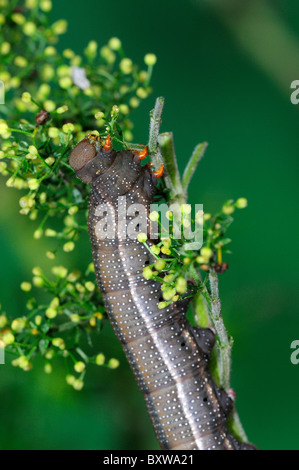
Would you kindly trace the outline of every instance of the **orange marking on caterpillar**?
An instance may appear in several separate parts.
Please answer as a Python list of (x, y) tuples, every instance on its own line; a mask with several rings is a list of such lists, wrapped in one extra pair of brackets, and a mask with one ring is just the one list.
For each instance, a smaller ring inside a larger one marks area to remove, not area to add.
[(159, 168), (159, 169), (153, 172), (157, 178), (161, 178), (164, 172), (164, 164), (162, 163)]
[(104, 146), (104, 150), (108, 151), (111, 150), (112, 146), (112, 142), (110, 137), (111, 136), (107, 135)]
[(147, 151), (147, 146), (145, 145), (144, 149), (140, 152), (138, 153), (140, 161), (141, 159), (142, 161), (145, 157), (146, 158), (148, 152)]

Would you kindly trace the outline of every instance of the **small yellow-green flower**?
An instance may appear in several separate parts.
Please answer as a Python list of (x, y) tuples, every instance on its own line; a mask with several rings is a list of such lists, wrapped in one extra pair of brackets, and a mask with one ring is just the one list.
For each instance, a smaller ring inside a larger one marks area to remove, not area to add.
[(83, 361), (79, 361), (75, 363), (74, 367), (75, 371), (79, 373), (83, 372), (86, 366), (84, 362)]
[(156, 211), (152, 211), (149, 216), (150, 220), (153, 221), (158, 221), (159, 219), (159, 213)]
[(18, 318), (12, 321), (11, 327), (13, 331), (20, 332), (25, 328), (26, 324), (26, 319), (24, 318)]
[(95, 113), (95, 119), (99, 120), (103, 118), (104, 117), (104, 113), (101, 111), (99, 111)]
[(38, 152), (36, 148), (36, 147), (31, 145), (28, 149), (28, 153), (26, 154), (26, 158), (30, 160), (30, 159), (33, 160), (37, 158)]
[(137, 97), (133, 97), (129, 100), (131, 101), (129, 102), (131, 107), (133, 108), (137, 108), (139, 106), (140, 102), (138, 98)]
[(170, 238), (164, 238), (162, 241), (164, 247), (169, 249), (171, 246), (172, 242)]
[(6, 316), (3, 314), (1, 314), (0, 317), (0, 328), (4, 328), (6, 325), (8, 321)]
[(41, 276), (43, 273), (41, 268), (37, 266), (36, 266), (32, 269), (32, 273), (36, 276)]
[(71, 87), (73, 82), (72, 83), (72, 79), (69, 77), (65, 76), (65, 77), (60, 78), (59, 83), (60, 87), (64, 89), (67, 89)]
[(105, 362), (105, 358), (104, 354), (101, 353), (97, 355), (95, 361), (98, 366), (99, 364), (99, 366), (104, 364)]
[(155, 245), (151, 247), (151, 250), (154, 255), (158, 256), (160, 252), (160, 248), (157, 246)]
[(225, 215), (229, 215), (233, 213), (235, 209), (236, 208), (232, 205), (228, 204), (222, 207), (222, 211)]
[(72, 387), (75, 381), (76, 381), (76, 377), (70, 374), (69, 373), (66, 377), (66, 380), (67, 384), (71, 385)]
[(130, 114), (129, 113), (129, 109), (128, 105), (124, 104), (120, 104), (122, 105), (119, 105), (119, 111), (124, 115)]
[(66, 58), (70, 59), (74, 57), (75, 54), (73, 50), (69, 49), (65, 49), (63, 52), (63, 56)]
[(146, 242), (147, 238), (147, 235), (143, 232), (141, 233), (139, 233), (137, 237), (137, 240), (142, 243)]
[(39, 184), (40, 184), (38, 180), (34, 178), (28, 180), (28, 185), (29, 189), (34, 190), (38, 189), (39, 188)]
[(11, 48), (11, 47), (10, 43), (9, 43), (5, 41), (1, 44), (0, 51), (2, 55), (6, 55), (10, 52)]
[(49, 64), (45, 64), (42, 70), (42, 74), (41, 75), (42, 80), (47, 81), (53, 80), (52, 79), (55, 74), (55, 71), (53, 67)]
[(7, 123), (3, 120), (0, 120), (0, 135), (1, 135), (6, 132), (7, 132), (8, 127)]
[(27, 282), (22, 282), (21, 285), (21, 290), (26, 291), (24, 292), (29, 292), (32, 288), (32, 287), (31, 283)]
[(13, 334), (10, 330), (8, 330), (4, 332), (2, 336), (2, 341), (3, 341), (5, 346), (12, 344), (15, 340), (15, 336)]
[(204, 213), (203, 218), (204, 221), (208, 221), (211, 217), (211, 214), (209, 213)]
[(172, 288), (170, 288), (166, 289), (163, 293), (163, 299), (167, 301), (171, 300), (175, 295), (176, 294), (176, 290)]
[(84, 386), (84, 382), (83, 381), (79, 379), (75, 379), (75, 380), (72, 385), (73, 385), (73, 388), (78, 391), (82, 390), (83, 386)]
[(78, 292), (83, 293), (85, 292), (85, 288), (82, 284), (78, 283), (77, 282), (75, 286)]
[(116, 358), (111, 358), (108, 363), (108, 367), (111, 367), (109, 368), (114, 369), (118, 367), (119, 365), (119, 360), (115, 359)]
[(69, 208), (68, 211), (69, 215), (75, 215), (78, 211), (79, 210), (78, 206), (73, 206)]
[(26, 19), (21, 13), (13, 13), (11, 16), (11, 18), (16, 24), (21, 25), (25, 23)]
[(46, 311), (46, 316), (50, 319), (54, 319), (57, 315), (57, 310), (54, 308), (49, 307)]
[(66, 268), (63, 266), (54, 266), (52, 269), (53, 274), (59, 277), (63, 278), (67, 276), (67, 268)]
[(40, 326), (42, 322), (42, 318), (41, 315), (37, 315), (36, 317), (35, 315), (35, 320), (34, 320), (36, 325), (39, 326)]
[(35, 33), (37, 28), (34, 22), (28, 21), (23, 26), (23, 31), (27, 36), (31, 36)]
[(144, 88), (140, 87), (136, 90), (136, 94), (139, 98), (143, 99), (147, 98), (148, 94), (148, 91)]
[(7, 163), (5, 162), (0, 162), (0, 172), (1, 174), (4, 173), (7, 167)]
[(65, 65), (62, 65), (58, 67), (56, 72), (59, 77), (70, 77), (71, 73), (71, 68), (69, 66)]
[(53, 56), (57, 54), (57, 52), (56, 48), (52, 46), (49, 46), (45, 48), (44, 53), (47, 56)]
[(133, 66), (132, 60), (128, 58), (123, 58), (120, 63), (120, 70), (125, 74), (130, 74), (132, 72)]
[(20, 85), (21, 81), (19, 77), (12, 77), (11, 81), (10, 82), (11, 87), (14, 88), (18, 88)]
[(113, 64), (115, 61), (116, 57), (113, 51), (107, 46), (103, 46), (100, 51), (100, 55), (106, 60), (108, 64)]
[(59, 136), (59, 129), (55, 127), (50, 127), (48, 131), (48, 133), (49, 137), (54, 138), (60, 137)]
[(32, 365), (26, 357), (27, 356), (21, 356), (18, 358), (11, 362), (13, 366), (17, 366), (26, 371), (30, 370), (32, 367)]
[(88, 57), (93, 58), (96, 56), (98, 45), (96, 41), (93, 40), (89, 42), (84, 52)]
[(186, 292), (187, 288), (187, 284), (186, 279), (181, 276), (179, 277), (178, 278), (175, 287), (176, 291), (180, 294), (184, 294)]
[(110, 48), (111, 49), (116, 51), (120, 49), (122, 45), (120, 39), (116, 37), (113, 37), (109, 40), (108, 45)]
[(40, 7), (44, 12), (48, 12), (51, 11), (52, 7), (52, 3), (51, 0), (42, 0), (40, 3)]
[(89, 281), (85, 283), (85, 285), (86, 289), (90, 292), (93, 292), (95, 289), (95, 284), (93, 282)]
[(74, 132), (75, 129), (74, 124), (70, 123), (66, 123), (68, 124), (64, 124), (62, 128), (63, 132), (67, 134), (73, 132)]
[(70, 317), (71, 321), (75, 323), (79, 323), (80, 321), (80, 316), (77, 314), (71, 314)]
[(62, 350), (66, 349), (65, 348), (65, 343), (63, 339), (58, 337), (59, 338), (54, 338), (52, 341), (53, 346), (57, 347)]
[(43, 230), (42, 229), (39, 229), (35, 230), (35, 231), (33, 235), (34, 239), (39, 239), (41, 238), (43, 234)]
[(27, 8), (31, 9), (36, 8), (38, 4), (38, 0), (26, 0), (25, 4)]
[(47, 258), (53, 260), (54, 260), (56, 256), (53, 252), (49, 251), (47, 251), (46, 254)]
[(154, 266), (157, 271), (162, 271), (165, 267), (166, 264), (164, 260), (160, 259), (155, 262)]
[(57, 308), (60, 304), (60, 302), (59, 297), (54, 297), (51, 302), (50, 305), (51, 308)]
[(72, 241), (70, 241), (68, 242), (63, 245), (63, 249), (65, 252), (69, 252), (73, 251), (75, 247), (75, 243)]
[(152, 53), (149, 53), (145, 55), (144, 60), (145, 64), (149, 66), (152, 66), (156, 64), (157, 60), (157, 59), (156, 55)]
[(201, 256), (207, 261), (212, 257), (213, 253), (212, 249), (208, 247), (203, 247), (200, 252)]
[(59, 114), (62, 114), (68, 111), (68, 109), (69, 109), (67, 105), (64, 105), (58, 108), (57, 108), (56, 112)]
[(245, 198), (240, 198), (236, 201), (235, 205), (238, 209), (242, 209), (247, 207), (248, 203), (247, 199)]
[(28, 63), (27, 59), (21, 56), (16, 56), (14, 60), (15, 65), (16, 65), (21, 68), (27, 67)]
[(163, 309), (166, 308), (167, 304), (166, 302), (159, 302), (158, 307), (159, 309)]
[(55, 103), (51, 100), (48, 100), (44, 102), (43, 106), (45, 110), (49, 112), (49, 113), (54, 111), (56, 108), (56, 107)]
[(44, 281), (43, 281), (42, 277), (38, 276), (34, 276), (32, 280), (34, 286), (37, 287), (42, 287), (44, 285)]
[(45, 355), (45, 357), (47, 360), (51, 360), (54, 356), (55, 355), (55, 351), (52, 349), (51, 349), (47, 351)]
[(65, 33), (68, 25), (66, 20), (61, 19), (61, 20), (56, 21), (52, 26), (52, 27), (54, 34), (60, 35)]
[(146, 279), (151, 279), (153, 277), (153, 273), (151, 268), (149, 267), (145, 267), (143, 270), (143, 277)]
[(161, 248), (161, 252), (166, 255), (169, 256), (171, 254), (171, 250), (170, 249), (165, 247), (166, 246), (162, 246)]

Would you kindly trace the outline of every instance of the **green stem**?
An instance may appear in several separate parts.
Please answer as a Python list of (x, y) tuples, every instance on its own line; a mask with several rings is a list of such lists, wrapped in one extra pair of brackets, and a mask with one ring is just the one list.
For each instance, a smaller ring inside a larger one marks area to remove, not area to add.
[(221, 304), (219, 296), (218, 278), (215, 271), (211, 269), (209, 275), (209, 280), (211, 292), (211, 307), (210, 316), (217, 333), (218, 351), (218, 362), (220, 381), (220, 386), (227, 391), (230, 389), (230, 380), (231, 358), (232, 341), (229, 337), (225, 328), (221, 314)]

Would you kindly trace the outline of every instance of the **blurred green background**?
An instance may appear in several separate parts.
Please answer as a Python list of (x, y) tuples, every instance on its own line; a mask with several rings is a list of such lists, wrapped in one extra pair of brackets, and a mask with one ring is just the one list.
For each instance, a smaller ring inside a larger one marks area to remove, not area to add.
[[(229, 198), (246, 197), (249, 201), (248, 209), (238, 212), (230, 232), (233, 254), (227, 258), (231, 268), (219, 278), (223, 311), (227, 327), (234, 338), (232, 384), (237, 394), (236, 405), (249, 439), (262, 449), (298, 449), (299, 404), (297, 398), (299, 383), (299, 367), (290, 363), (290, 343), (299, 336), (296, 238), (298, 231), (298, 141), (299, 107), (290, 103), (290, 82), (299, 78), (299, 4), (291, 0), (256, 1), (206, 0), (152, 0), (147, 2), (114, 0), (54, 1), (52, 19), (67, 18), (70, 28), (60, 41), (61, 50), (69, 46), (80, 54), (89, 40), (96, 39), (102, 46), (112, 35), (120, 38), (129, 57), (142, 65), (145, 52), (155, 52), (158, 58), (152, 81), (154, 92), (133, 115), (135, 142), (147, 142), (148, 114), (154, 103), (154, 97), (162, 94), (166, 99), (162, 130), (174, 132), (177, 155), (181, 170), (198, 141), (208, 140), (209, 146), (190, 187), (190, 203), (203, 203), (206, 211), (215, 211)], [(57, 363), (52, 375), (46, 377), (38, 363), (29, 374), (7, 365), (0, 367), (0, 449), (158, 449), (144, 403), (118, 342), (107, 324), (99, 340), (99, 349), (121, 360), (121, 367), (115, 371), (90, 366), (85, 389), (77, 393), (65, 384), (63, 364)], [(10, 314), (21, 316), (25, 310), (25, 298), (19, 288), (21, 281), (30, 279), (32, 266), (46, 267), (47, 240), (33, 241), (33, 223), (18, 213), (18, 194), (1, 183), (0, 283), (2, 307)], [(60, 262), (71, 268), (86, 265), (86, 257), (91, 258), (88, 236), (76, 251), (61, 258)]]

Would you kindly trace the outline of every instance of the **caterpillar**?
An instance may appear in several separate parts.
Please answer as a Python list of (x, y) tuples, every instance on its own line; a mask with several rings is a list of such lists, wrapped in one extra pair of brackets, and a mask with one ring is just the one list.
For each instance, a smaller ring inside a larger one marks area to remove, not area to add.
[(142, 166), (139, 161), (146, 157), (146, 148), (137, 155), (128, 150), (115, 151), (108, 136), (104, 144), (97, 138), (89, 136), (76, 145), (69, 158), (70, 165), (82, 181), (91, 185), (89, 204), (88, 228), (98, 286), (102, 291), (108, 315), (115, 333), (121, 343), (140, 389), (143, 393), (156, 436), (162, 449), (181, 450), (253, 450), (253, 445), (241, 442), (228, 431), (226, 423), (234, 404), (226, 392), (218, 388), (212, 379), (207, 366), (215, 340), (213, 329), (192, 327), (186, 318), (188, 302), (183, 300), (173, 303), (161, 310), (157, 308), (161, 295), (160, 284), (152, 279), (144, 279), (143, 267), (154, 262), (153, 255), (136, 239), (117, 234), (111, 239), (99, 237), (97, 232), (105, 214), (99, 212), (99, 207), (106, 206), (106, 215), (112, 217), (116, 226), (120, 221), (117, 216), (120, 210), (119, 197), (128, 205), (139, 203), (145, 205), (148, 215), (156, 190), (156, 180), (162, 175), (163, 167), (152, 173), (150, 166)]

